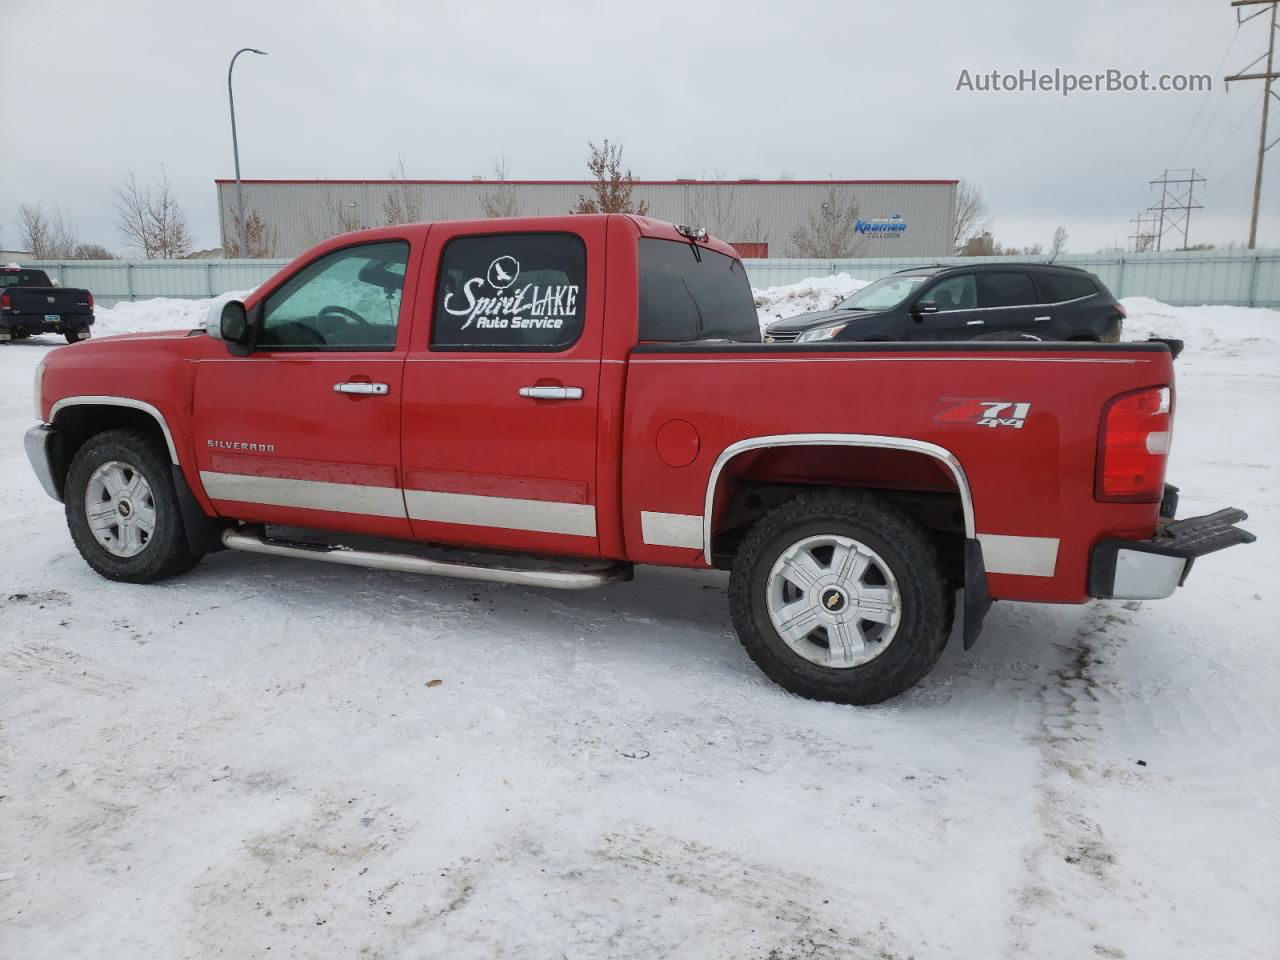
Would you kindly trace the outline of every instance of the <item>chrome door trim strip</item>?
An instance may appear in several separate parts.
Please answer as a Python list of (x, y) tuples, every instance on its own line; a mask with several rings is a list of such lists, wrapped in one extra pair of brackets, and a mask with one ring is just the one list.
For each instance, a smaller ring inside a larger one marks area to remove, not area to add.
[(446, 523), (588, 537), (596, 537), (596, 517), (594, 504), (578, 504), (559, 501), (546, 501), (405, 489), (404, 496), (410, 520)]
[(126, 397), (101, 395), (68, 396), (52, 404), (49, 416), (50, 424), (55, 420), (60, 410), (73, 406), (90, 405), (116, 406), (143, 411), (156, 420), (162, 432), (173, 464), (179, 464), (178, 454), (171, 430), (160, 410), (150, 403)]
[(958, 459), (947, 449), (935, 444), (909, 438), (874, 435), (850, 434), (786, 434), (748, 438), (731, 444), (718, 457), (711, 471), (705, 494), (702, 533), (704, 558), (708, 566), (712, 565), (712, 513), (719, 476), (729, 461), (740, 454), (753, 449), (793, 446), (846, 446), (888, 449), (925, 454), (941, 462), (947, 467), (956, 483), (962, 502), (966, 537), (975, 538), (976, 531), (972, 497), (966, 475)]
[(207, 471), (199, 471), (201, 483), (209, 499), (293, 508), (314, 509), (332, 512), (401, 519), (407, 518), (403, 492), (400, 488), (375, 486)]

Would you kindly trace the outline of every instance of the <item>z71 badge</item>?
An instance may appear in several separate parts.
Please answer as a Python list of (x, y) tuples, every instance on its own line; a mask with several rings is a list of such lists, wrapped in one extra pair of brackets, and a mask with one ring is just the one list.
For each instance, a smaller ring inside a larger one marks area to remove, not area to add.
[(952, 423), (971, 423), (981, 426), (994, 428), (1003, 427), (1022, 428), (1029, 414), (1031, 406), (1029, 402), (996, 401), (969, 399), (943, 398), (943, 402), (953, 404), (951, 408), (944, 411), (936, 417), (937, 422)]

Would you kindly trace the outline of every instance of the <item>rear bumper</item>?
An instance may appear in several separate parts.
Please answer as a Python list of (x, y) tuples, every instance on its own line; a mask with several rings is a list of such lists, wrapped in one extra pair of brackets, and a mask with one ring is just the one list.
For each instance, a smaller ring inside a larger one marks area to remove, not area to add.
[(1114, 599), (1161, 599), (1169, 596), (1184, 582), (1196, 558), (1239, 544), (1252, 543), (1257, 537), (1233, 525), (1248, 518), (1246, 512), (1233, 508), (1226, 508), (1213, 514), (1169, 522), (1154, 539), (1141, 541), (1114, 539), (1100, 541), (1093, 549), (1089, 570), (1088, 592), (1092, 597)]
[(61, 502), (62, 498), (55, 479), (53, 469), (54, 445), (58, 436), (58, 432), (46, 424), (39, 424), (29, 429), (24, 436), (24, 445), (28, 458), (41, 485), (50, 496)]
[(61, 314), (56, 322), (46, 321), (45, 315), (35, 314), (0, 313), (0, 337), (11, 339), (16, 331), (23, 335), (34, 335), (44, 333), (64, 333), (76, 331), (80, 332), (80, 339), (87, 339), (95, 319), (93, 314)]

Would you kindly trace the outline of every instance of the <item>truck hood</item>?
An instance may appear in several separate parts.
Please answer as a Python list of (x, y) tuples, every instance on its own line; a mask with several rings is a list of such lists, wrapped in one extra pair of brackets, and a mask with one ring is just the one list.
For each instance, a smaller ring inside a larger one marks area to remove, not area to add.
[(769, 325), (765, 331), (766, 335), (773, 333), (794, 333), (830, 324), (853, 321), (860, 321), (882, 317), (885, 311), (842, 310), (835, 309), (804, 314), (777, 321)]

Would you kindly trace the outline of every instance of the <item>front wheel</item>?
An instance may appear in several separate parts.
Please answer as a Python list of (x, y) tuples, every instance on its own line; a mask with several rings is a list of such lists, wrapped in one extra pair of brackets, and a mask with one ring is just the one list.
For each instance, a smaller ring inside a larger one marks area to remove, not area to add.
[(882, 702), (910, 688), (929, 672), (945, 648), (949, 592), (933, 543), (920, 525), (880, 497), (860, 491), (803, 494), (762, 518), (741, 545), (732, 570), (729, 594), (734, 625), (746, 651), (766, 675), (789, 691), (814, 699), (861, 705)]
[(194, 567), (200, 556), (189, 550), (168, 458), (159, 444), (143, 433), (124, 429), (107, 431), (90, 438), (76, 453), (69, 468), (64, 491), (65, 510), (70, 533), (82, 557), (96, 572), (109, 579), (144, 584), (182, 573)]

